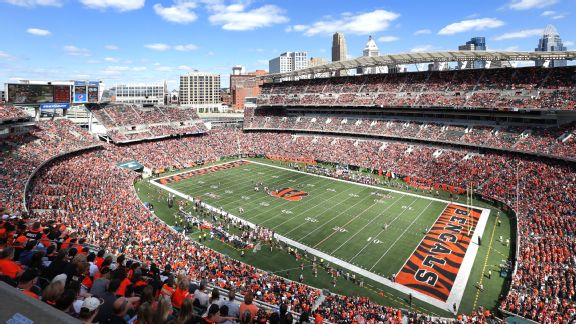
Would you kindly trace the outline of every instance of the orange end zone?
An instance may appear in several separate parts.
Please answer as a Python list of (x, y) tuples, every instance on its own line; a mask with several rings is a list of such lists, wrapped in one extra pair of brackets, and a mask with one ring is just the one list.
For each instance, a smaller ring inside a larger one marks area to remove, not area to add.
[(449, 204), (413, 253), (396, 277), (395, 282), (444, 302), (448, 299), (464, 257), (481, 214), (481, 210), (471, 209), (459, 205)]
[(222, 164), (200, 169), (194, 170), (176, 175), (171, 176), (163, 178), (157, 180), (160, 184), (164, 184), (164, 185), (177, 182), (197, 176), (225, 170), (236, 167), (252, 163), (248, 161), (240, 160), (242, 161), (236, 161)]

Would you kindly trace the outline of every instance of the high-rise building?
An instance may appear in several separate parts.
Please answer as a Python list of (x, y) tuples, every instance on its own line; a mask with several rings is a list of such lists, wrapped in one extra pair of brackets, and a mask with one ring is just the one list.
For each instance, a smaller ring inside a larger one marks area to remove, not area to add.
[[(473, 37), (463, 45), (460, 45), (458, 48), (459, 51), (486, 51), (486, 46), (485, 37)], [(458, 62), (458, 69), (478, 69), (486, 67), (486, 61), (473, 61), (471, 62)]]
[(167, 83), (166, 82), (150, 83), (144, 83), (124, 84), (116, 85), (109, 89), (112, 102), (131, 104), (147, 104), (162, 105), (167, 103), (168, 99)]
[(200, 112), (219, 112), (222, 108), (220, 92), (220, 75), (218, 74), (194, 71), (180, 77), (179, 100), (181, 105), (188, 106), (196, 109)]
[(308, 56), (307, 52), (287, 52), (280, 54), (280, 56), (273, 59), (269, 60), (269, 73), (281, 73), (290, 72), (306, 68), (308, 67)]
[(332, 62), (341, 61), (343, 61), (347, 59), (347, 52), (346, 41), (343, 33), (338, 32), (333, 35), (332, 50)]
[[(556, 29), (553, 25), (548, 25), (545, 29), (542, 36), (539, 41), (538, 46), (534, 51), (549, 51), (553, 52), (558, 51), (567, 51), (567, 48), (563, 44), (559, 34)], [(549, 67), (555, 67), (566, 66), (567, 64), (566, 60), (550, 60), (547, 65)], [(535, 62), (536, 66), (544, 66), (547, 62), (543, 60), (538, 60)]]
[(257, 70), (253, 72), (238, 74), (234, 73), (237, 66), (233, 67), (233, 72), (230, 76), (230, 90), (231, 100), (230, 107), (235, 110), (241, 110), (245, 108), (245, 97), (256, 97), (260, 95), (262, 85), (263, 81), (255, 78), (268, 74), (265, 70)]
[[(332, 62), (343, 61), (347, 59), (347, 50), (345, 38), (343, 33), (337, 32), (333, 35), (332, 48)], [(347, 75), (347, 70), (337, 71), (336, 75), (340, 76)]]

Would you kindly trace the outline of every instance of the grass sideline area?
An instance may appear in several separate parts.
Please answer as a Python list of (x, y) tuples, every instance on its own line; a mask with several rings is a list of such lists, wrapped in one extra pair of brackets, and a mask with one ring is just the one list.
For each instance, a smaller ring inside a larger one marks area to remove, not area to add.
[[(446, 204), (397, 193), (390, 193), (382, 204), (376, 201), (373, 189), (301, 174), (249, 164), (244, 166), (198, 176), (171, 184), (171, 187), (218, 207), (237, 215), (238, 205), (246, 209), (242, 217), (269, 228), (275, 228), (278, 233), (290, 235), (310, 246), (315, 245), (329, 252), (335, 251), (339, 258), (357, 260), (365, 267), (373, 266), (385, 276), (398, 271), (422, 238), (424, 230), (430, 226), (442, 211)], [(296, 281), (302, 271), (306, 283), (319, 288), (326, 288), (339, 294), (367, 296), (378, 303), (409, 309), (407, 296), (393, 289), (367, 279), (363, 288), (339, 277), (336, 287), (332, 287), (332, 278), (324, 271), (319, 269), (318, 278), (314, 278), (308, 264), (301, 272), (299, 262), (285, 251), (270, 251), (267, 246), (255, 254), (249, 251), (242, 260), (239, 251), (224, 243), (216, 240), (202, 243), (216, 250), (268, 271), (274, 272)], [(510, 220), (505, 216), (501, 216), (499, 226), (496, 220), (497, 211), (493, 209), (487, 223), (483, 238), (484, 243), (479, 250), (458, 312), (469, 313), (477, 306), (482, 305), (490, 309), (497, 307), (497, 300), (505, 287), (505, 279), (499, 276), (498, 265), (509, 257), (510, 247), (495, 240), (501, 236), (505, 239), (510, 237)], [(146, 180), (136, 184), (141, 200), (154, 203), (156, 215), (169, 224), (174, 225), (176, 208), (167, 208), (166, 193), (152, 186)], [(308, 194), (300, 201), (286, 201), (281, 198), (254, 191), (252, 182), (263, 182), (276, 190), (296, 184), (298, 188), (306, 188)], [(324, 217), (334, 217), (335, 212), (341, 214), (343, 223), (330, 223), (318, 230), (323, 235), (308, 235), (302, 230), (294, 230), (294, 227), (310, 229), (312, 225), (320, 225), (322, 210), (333, 210)], [(412, 310), (442, 316), (451, 316), (447, 312), (414, 299)], [(403, 245), (382, 259), (381, 250), (394, 245)], [(276, 165), (284, 164), (276, 161), (257, 159), (256, 161)], [(491, 206), (481, 202), (474, 201), (473, 205), (486, 208)], [(361, 223), (354, 227), (348, 222), (355, 217)], [(398, 180), (384, 183), (397, 189)], [(480, 281), (485, 288), (480, 292), (474, 285)], [(419, 190), (408, 190), (422, 196), (427, 195)], [(336, 227), (344, 228), (350, 232), (334, 231)], [(486, 275), (490, 268), (493, 275), (488, 279)], [(385, 232), (382, 223), (390, 224)], [(212, 198), (206, 197), (205, 193), (213, 193)], [(447, 198), (447, 194), (442, 193), (440, 198)], [(192, 239), (197, 239), (197, 235), (191, 234)], [(394, 206), (393, 201), (402, 202)], [(355, 207), (353, 201), (360, 201)], [(283, 214), (282, 210), (293, 212)], [(353, 235), (358, 239), (349, 238)]]

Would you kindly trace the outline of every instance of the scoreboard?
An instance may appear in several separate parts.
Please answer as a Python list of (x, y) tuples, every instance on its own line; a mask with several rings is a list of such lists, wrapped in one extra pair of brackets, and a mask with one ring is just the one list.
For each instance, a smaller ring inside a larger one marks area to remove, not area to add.
[(54, 103), (70, 103), (70, 97), (71, 95), (70, 86), (62, 85), (56, 85), (53, 87), (54, 91)]
[(73, 81), (69, 82), (53, 82), (17, 83), (6, 83), (6, 103), (26, 105), (39, 105), (43, 108), (49, 109), (60, 108), (66, 109), (71, 104), (98, 103), (100, 99), (100, 81)]

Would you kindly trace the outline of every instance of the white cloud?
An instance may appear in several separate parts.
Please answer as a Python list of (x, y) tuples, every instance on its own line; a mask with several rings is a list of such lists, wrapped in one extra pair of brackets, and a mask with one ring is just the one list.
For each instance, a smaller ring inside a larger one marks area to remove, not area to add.
[(378, 38), (379, 43), (380, 42), (393, 42), (399, 40), (400, 38), (396, 36), (382, 36)]
[(13, 60), (16, 58), (8, 53), (1, 51), (0, 52), (0, 60)]
[(90, 8), (104, 10), (109, 8), (117, 10), (121, 12), (125, 11), (129, 11), (139, 9), (143, 7), (145, 3), (145, 0), (80, 0), (81, 3)]
[(542, 35), (543, 31), (542, 29), (530, 29), (528, 30), (524, 30), (513, 32), (505, 33), (494, 38), (494, 39), (498, 41), (511, 39), (515, 39), (533, 37)]
[(561, 19), (565, 18), (565, 14), (559, 14), (554, 11), (548, 10), (550, 11), (546, 11), (542, 12), (541, 16), (546, 17), (548, 17), (555, 20)]
[(307, 25), (296, 24), (298, 25), (295, 25), (286, 27), (285, 31), (290, 32), (301, 32), (306, 30), (307, 29), (311, 27)]
[(157, 71), (164, 72), (170, 72), (174, 70), (174, 68), (173, 67), (165, 66), (158, 66), (154, 69)]
[(165, 51), (170, 49), (171, 48), (169, 45), (161, 43), (156, 43), (152, 44), (149, 44), (145, 45), (146, 48), (158, 51)]
[(509, 3), (508, 7), (511, 9), (516, 10), (526, 10), (536, 8), (543, 8), (554, 4), (557, 3), (557, 0), (513, 0), (513, 1)]
[(110, 50), (119, 50), (119, 47), (115, 45), (107, 45), (106, 44), (105, 49)]
[(119, 59), (112, 57), (106, 57), (104, 60), (108, 62), (116, 63), (120, 61)]
[(143, 66), (138, 66), (140, 67), (134, 67), (133, 66), (132, 71), (139, 72), (147, 70), (147, 67)]
[(89, 64), (99, 64), (100, 62), (101, 61), (90, 59), (92, 60), (87, 60), (86, 63)]
[(30, 34), (37, 36), (48, 36), (52, 33), (48, 30), (36, 28), (28, 28), (26, 31)]
[(182, 0), (177, 0), (173, 6), (169, 7), (164, 7), (160, 4), (156, 4), (153, 6), (155, 13), (167, 21), (176, 23), (185, 24), (193, 22), (197, 20), (197, 15), (192, 9), (196, 8), (196, 3), (190, 1)]
[(430, 34), (433, 32), (429, 29), (421, 29), (416, 31), (412, 34), (415, 35), (421, 35)]
[(284, 10), (278, 6), (272, 5), (266, 5), (252, 9), (247, 9), (247, 4), (240, 3), (236, 3), (229, 5), (225, 5), (223, 1), (219, 0), (212, 0), (207, 3), (208, 10), (213, 14), (209, 16), (209, 21), (214, 25), (220, 25), (224, 30), (239, 31), (244, 31), (253, 30), (264, 27), (268, 27), (272, 25), (285, 23), (289, 21), (288, 17), (284, 16)]
[(321, 35), (328, 35), (337, 32), (342, 32), (346, 34), (350, 34), (363, 35), (375, 33), (381, 31), (387, 30), (391, 22), (397, 19), (400, 15), (394, 12), (383, 10), (373, 10), (375, 11), (353, 15), (350, 13), (343, 13), (340, 18), (334, 18), (328, 17), (323, 20), (318, 21), (309, 26), (307, 25), (296, 25), (292, 27), (292, 31), (304, 31), (304, 35), (308, 36)]
[(129, 71), (130, 69), (130, 67), (124, 66), (109, 66), (106, 68), (110, 70), (123, 71)]
[(4, 0), (4, 2), (14, 5), (31, 8), (39, 6), (51, 6), (58, 7), (62, 6), (62, 1), (60, 0)]
[(89, 50), (85, 48), (80, 48), (76, 46), (72, 45), (66, 45), (65, 47), (64, 45), (64, 50), (68, 55), (75, 56), (89, 56), (91, 55)]
[(193, 44), (187, 44), (185, 45), (178, 45), (174, 46), (174, 49), (177, 51), (193, 51), (198, 49), (198, 46)]
[(481, 18), (479, 19), (475, 19), (465, 20), (447, 25), (438, 32), (439, 35), (450, 35), (454, 34), (473, 30), (478, 31), (487, 29), (500, 27), (504, 25), (504, 22), (495, 18)]
[(269, 60), (262, 59), (255, 61), (260, 65), (270, 66), (269, 65)]
[(420, 45), (411, 49), (410, 48), (410, 52), (428, 52), (434, 49), (434, 46), (429, 44), (425, 45)]
[(177, 67), (178, 70), (191, 71), (192, 69), (192, 68), (186, 65), (181, 65)]

